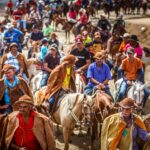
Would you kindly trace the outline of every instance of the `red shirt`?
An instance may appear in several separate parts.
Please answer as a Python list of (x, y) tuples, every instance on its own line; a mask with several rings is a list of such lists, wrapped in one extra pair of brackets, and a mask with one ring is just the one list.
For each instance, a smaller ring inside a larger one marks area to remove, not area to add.
[(19, 18), (23, 15), (23, 11), (19, 10), (15, 10), (14, 9), (13, 14), (15, 20), (21, 19)]
[(69, 17), (73, 19), (77, 19), (76, 18), (77, 15), (75, 11), (70, 11), (69, 13)]
[(8, 8), (12, 8), (13, 7), (13, 3), (12, 2), (8, 2), (7, 5)]
[(34, 111), (32, 111), (27, 123), (28, 124), (25, 124), (21, 114), (17, 114), (19, 115), (17, 116), (19, 120), (19, 126), (15, 132), (13, 140), (14, 144), (19, 147), (25, 147), (29, 149), (30, 150), (36, 150), (40, 147), (39, 146), (38, 142), (33, 132), (34, 119), (34, 115), (35, 115)]

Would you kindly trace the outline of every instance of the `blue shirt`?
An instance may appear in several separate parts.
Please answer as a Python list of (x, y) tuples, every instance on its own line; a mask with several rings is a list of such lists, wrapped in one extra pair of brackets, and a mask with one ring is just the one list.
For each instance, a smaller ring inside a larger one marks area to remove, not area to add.
[(44, 60), (45, 55), (47, 54), (48, 50), (47, 46), (42, 45), (41, 50), (41, 60)]
[[(6, 42), (10, 43), (14, 42), (18, 44), (19, 44), (19, 36), (20, 38), (23, 34), (20, 30), (13, 28), (11, 32), (8, 30), (5, 31), (4, 34), (4, 40), (6, 40)], [(11, 39), (5, 39), (5, 38), (9, 38), (7, 37), (11, 37)]]
[[(95, 61), (94, 63), (90, 64), (90, 65), (87, 72), (87, 77), (88, 79), (93, 78), (99, 82), (101, 83), (106, 80), (110, 80), (111, 79), (111, 75), (109, 67), (107, 64), (103, 63), (101, 67), (98, 67)], [(88, 82), (88, 86), (93, 87), (97, 85), (95, 84), (89, 80)], [(107, 85), (106, 85), (107, 87), (109, 86)]]

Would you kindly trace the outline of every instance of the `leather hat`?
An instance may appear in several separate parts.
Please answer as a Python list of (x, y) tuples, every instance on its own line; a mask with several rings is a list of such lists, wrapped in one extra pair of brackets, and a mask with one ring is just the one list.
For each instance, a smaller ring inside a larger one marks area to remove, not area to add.
[(6, 72), (10, 69), (15, 69), (15, 67), (10, 65), (11, 64), (5, 64), (3, 67), (2, 71), (5, 72)]
[(32, 98), (27, 95), (24, 95), (20, 97), (18, 101), (15, 102), (15, 105), (17, 105), (21, 103), (27, 103), (33, 105), (34, 105), (33, 100), (31, 99)]

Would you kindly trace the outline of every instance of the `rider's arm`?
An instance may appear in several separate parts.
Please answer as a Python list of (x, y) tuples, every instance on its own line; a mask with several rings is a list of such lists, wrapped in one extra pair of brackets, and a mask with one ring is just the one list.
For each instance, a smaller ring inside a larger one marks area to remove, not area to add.
[(47, 72), (51, 73), (51, 71), (53, 70), (48, 67), (48, 63), (44, 63), (44, 70), (48, 71)]
[(101, 84), (100, 83), (100, 82), (93, 78), (90, 78), (90, 81), (97, 85)]
[(82, 72), (83, 71), (87, 69), (88, 69), (89, 66), (91, 62), (91, 60), (89, 59), (86, 60), (86, 65), (83, 66), (79, 68)]
[(87, 78), (93, 83), (97, 85), (99, 85), (100, 82), (95, 79), (94, 80), (93, 73), (94, 69), (92, 64), (91, 64), (88, 69), (87, 74)]
[(109, 26), (109, 30), (108, 28), (109, 32), (111, 29), (111, 25), (109, 21), (107, 19), (107, 25)]
[(111, 81), (111, 73), (109, 68), (107, 64), (106, 66), (105, 73), (105, 79), (102, 83), (105, 85), (107, 85), (109, 81), (110, 79)]

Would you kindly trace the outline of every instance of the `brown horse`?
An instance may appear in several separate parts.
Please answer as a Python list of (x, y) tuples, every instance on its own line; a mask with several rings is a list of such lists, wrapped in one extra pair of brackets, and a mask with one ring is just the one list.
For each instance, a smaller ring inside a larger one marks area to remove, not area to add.
[(103, 91), (101, 90), (99, 90), (96, 95), (94, 99), (95, 99), (94, 102), (95, 102), (93, 106), (93, 114), (94, 114), (92, 118), (92, 124), (93, 122), (91, 129), (92, 133), (91, 131), (91, 150), (93, 150), (94, 144), (94, 140), (95, 140), (97, 135), (98, 135), (100, 139), (101, 129), (101, 125), (104, 119), (108, 116), (114, 113), (115, 113), (115, 109), (113, 107), (112, 98)]
[(5, 119), (7, 116), (2, 114), (0, 114), (0, 140), (1, 142), (2, 132), (4, 127), (4, 123)]
[(66, 39), (66, 43), (68, 43), (68, 40), (70, 44), (70, 32), (72, 29), (75, 23), (71, 23), (65, 18), (58, 17), (56, 20), (56, 28), (60, 23), (62, 25), (62, 29), (65, 31)]

